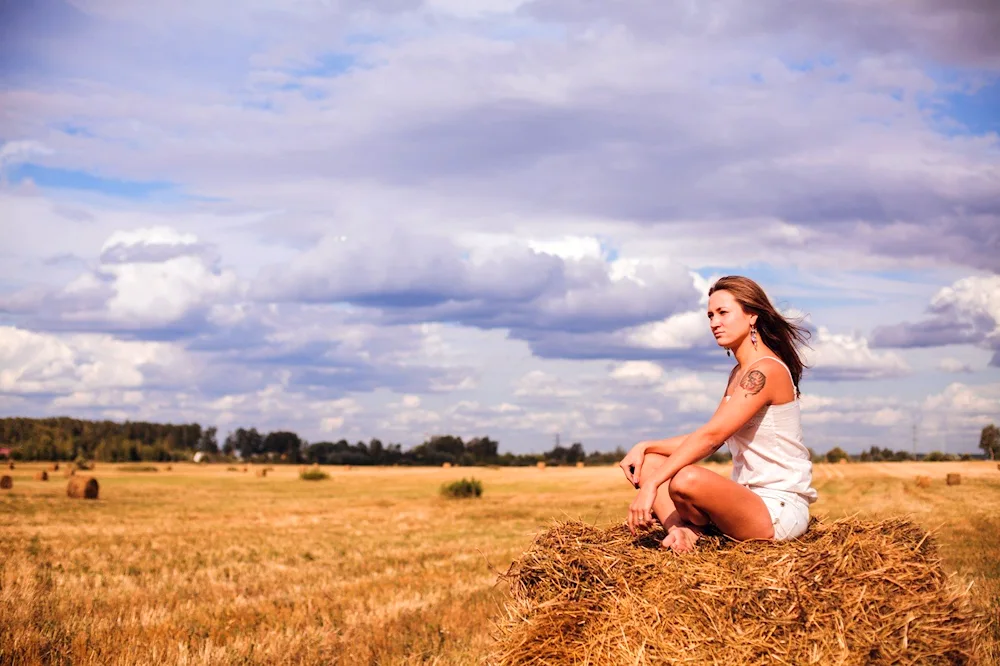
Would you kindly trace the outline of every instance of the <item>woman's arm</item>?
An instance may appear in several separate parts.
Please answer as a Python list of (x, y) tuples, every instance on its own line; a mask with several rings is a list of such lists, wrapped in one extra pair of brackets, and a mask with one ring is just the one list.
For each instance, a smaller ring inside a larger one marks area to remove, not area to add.
[(696, 463), (712, 453), (745, 424), (759, 411), (771, 402), (774, 386), (767, 386), (767, 374), (771, 369), (767, 363), (751, 370), (735, 389), (729, 401), (724, 401), (709, 422), (689, 435), (677, 446), (664, 464), (645, 482), (657, 488), (668, 481), (683, 467)]
[(691, 433), (659, 440), (649, 440), (640, 442), (632, 448), (640, 448), (643, 454), (650, 453), (655, 453), (667, 456), (673, 455), (677, 449)]

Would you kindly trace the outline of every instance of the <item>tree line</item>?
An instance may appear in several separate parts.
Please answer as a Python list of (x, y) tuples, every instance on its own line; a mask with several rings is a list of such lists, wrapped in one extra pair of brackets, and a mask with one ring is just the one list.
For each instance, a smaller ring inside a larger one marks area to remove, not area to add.
[[(620, 447), (610, 452), (587, 452), (579, 441), (567, 447), (556, 445), (552, 450), (536, 454), (499, 453), (499, 442), (486, 436), (469, 439), (448, 435), (435, 436), (405, 451), (400, 443), (385, 443), (376, 438), (351, 444), (348, 440), (308, 442), (294, 432), (282, 430), (264, 433), (254, 428), (236, 428), (219, 444), (217, 427), (204, 428), (198, 424), (166, 424), (143, 422), (92, 421), (65, 417), (36, 419), (15, 417), (0, 419), (0, 447), (9, 449), (8, 457), (21, 460), (90, 460), (110, 462), (159, 462), (189, 460), (199, 453), (208, 460), (241, 460), (334, 465), (478, 465), (522, 466), (544, 462), (549, 465), (596, 464), (615, 464), (627, 453)], [(838, 446), (823, 454), (810, 452), (814, 461), (838, 462), (842, 459), (861, 461), (954, 460), (960, 456), (936, 452), (914, 455), (907, 451), (876, 447), (852, 456)], [(979, 447), (990, 460), (1000, 458), (1000, 429), (991, 424), (982, 429)], [(708, 457), (713, 462), (728, 462), (729, 454), (721, 450)]]

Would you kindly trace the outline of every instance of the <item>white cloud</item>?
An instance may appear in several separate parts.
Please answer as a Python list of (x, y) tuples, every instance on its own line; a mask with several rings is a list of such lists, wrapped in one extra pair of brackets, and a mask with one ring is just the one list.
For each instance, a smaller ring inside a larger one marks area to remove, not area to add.
[(0, 147), (0, 177), (3, 177), (3, 170), (10, 165), (28, 161), (35, 156), (51, 155), (53, 151), (40, 142), (29, 140), (22, 140), (18, 141), (10, 141), (3, 143)]
[(903, 376), (910, 373), (911, 369), (903, 358), (895, 352), (877, 352), (870, 348), (867, 339), (856, 334), (836, 334), (821, 326), (812, 340), (811, 345), (812, 349), (804, 349), (803, 354), (806, 364), (810, 366), (813, 376), (820, 379), (871, 379)]
[(664, 372), (662, 368), (657, 364), (645, 361), (631, 361), (616, 365), (611, 372), (611, 377), (615, 380), (629, 385), (642, 386), (647, 386), (655, 384), (659, 382), (663, 376)]
[(969, 373), (974, 371), (970, 364), (951, 357), (945, 357), (940, 359), (936, 367), (943, 372), (954, 373)]
[(108, 335), (76, 335), (60, 336), (34, 332), (4, 325), (0, 331), (0, 388), (3, 392), (23, 394), (61, 394), (64, 400), (86, 400), (87, 396), (104, 389), (141, 388), (152, 371), (161, 377), (165, 374), (184, 373), (195, 362), (175, 346), (166, 343), (122, 341)]

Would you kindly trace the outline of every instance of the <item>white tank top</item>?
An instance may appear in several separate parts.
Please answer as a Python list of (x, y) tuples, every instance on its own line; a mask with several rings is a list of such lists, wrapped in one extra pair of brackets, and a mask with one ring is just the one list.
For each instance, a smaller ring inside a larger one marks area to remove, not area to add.
[[(800, 402), (798, 398), (791, 402), (778, 405), (765, 405), (738, 431), (725, 442), (731, 452), (733, 461), (732, 480), (742, 485), (797, 493), (810, 503), (817, 501), (817, 491), (811, 487), (812, 475), (812, 463), (808, 449), (804, 446), (800, 412)], [(791, 374), (787, 366), (779, 359), (768, 356), (757, 360), (746, 369), (767, 357), (777, 361)]]

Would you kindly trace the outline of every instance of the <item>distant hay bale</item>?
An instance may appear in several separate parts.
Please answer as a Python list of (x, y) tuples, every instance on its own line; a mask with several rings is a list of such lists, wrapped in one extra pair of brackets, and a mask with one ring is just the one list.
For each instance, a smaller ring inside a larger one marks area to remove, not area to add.
[(13, 485), (13, 480), (11, 476), (7, 475), (3, 475), (0, 479), (0, 489), (11, 489)]
[(535, 466), (539, 469), (545, 469), (546, 467), (546, 462), (544, 461), (538, 461)]
[(577, 461), (575, 465), (578, 468), (583, 468), (585, 465), (586, 464), (582, 461)]
[(244, 473), (248, 472), (248, 466), (244, 466), (242, 470)]
[(44, 470), (40, 470), (35, 473), (34, 479), (38, 481), (49, 481), (48, 472)]
[(53, 462), (50, 467), (50, 471), (57, 471), (61, 468), (58, 462)]
[(916, 477), (916, 484), (918, 487), (925, 488), (931, 486), (931, 477), (929, 476), (921, 475)]
[(166, 465), (165, 470), (166, 471), (172, 471), (172, 465)]
[(76, 468), (70, 467), (65, 470), (64, 475), (66, 478), (74, 476), (76, 472)]
[(735, 542), (720, 536), (704, 536), (695, 552), (680, 556), (659, 550), (660, 530), (632, 537), (624, 525), (603, 530), (580, 522), (559, 523), (536, 537), (534, 543), (500, 578), (509, 585), (509, 596), (498, 624), (488, 663), (500, 666), (519, 664), (759, 664), (957, 664), (976, 663), (985, 635), (986, 617), (972, 606), (968, 590), (952, 581), (943, 571), (932, 538), (912, 522), (897, 518), (874, 523), (853, 518), (827, 524), (815, 522), (801, 539), (785, 542)]
[(265, 469), (257, 469), (255, 473), (257, 477), (259, 477), (263, 478), (267, 476), (268, 469), (264, 468)]
[(10, 470), (14, 470), (15, 468), (15, 464), (12, 460), (8, 463), (8, 467)]
[(848, 464), (848, 462), (849, 462), (847, 458), (841, 458), (838, 460), (838, 464)]
[(948, 473), (946, 477), (946, 483), (948, 486), (959, 485), (961, 484), (961, 475), (957, 473)]
[(97, 480), (93, 477), (73, 476), (69, 481), (67, 487), (67, 494), (69, 498), (88, 499), (98, 499), (99, 485)]
[(452, 467), (452, 463), (447, 461), (442, 464), (442, 467), (447, 469)]

